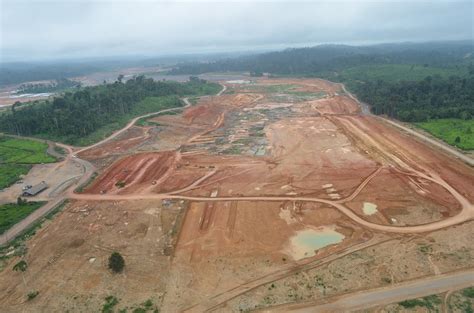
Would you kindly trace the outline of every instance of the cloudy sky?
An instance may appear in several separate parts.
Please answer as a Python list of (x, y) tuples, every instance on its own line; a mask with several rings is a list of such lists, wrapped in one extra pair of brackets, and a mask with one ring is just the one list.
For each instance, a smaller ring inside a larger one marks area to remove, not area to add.
[(388, 42), (473, 39), (474, 1), (440, 0), (393, 0), (293, 1), (202, 1), (100, 0), (0, 0), (0, 61), (31, 60), (107, 56), (137, 55), (150, 56), (203, 52), (240, 51), (258, 49), (273, 49), (293, 46), (307, 46), (325, 43), (341, 43), (358, 44)]

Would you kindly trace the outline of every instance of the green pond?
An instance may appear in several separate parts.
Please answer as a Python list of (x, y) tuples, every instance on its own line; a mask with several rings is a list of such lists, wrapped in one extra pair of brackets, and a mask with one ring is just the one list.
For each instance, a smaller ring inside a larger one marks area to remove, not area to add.
[(369, 202), (364, 202), (363, 205), (363, 211), (365, 215), (372, 215), (378, 212), (377, 207), (377, 205)]
[(316, 252), (316, 250), (323, 248), (332, 244), (336, 244), (341, 242), (345, 237), (344, 235), (334, 230), (334, 227), (324, 227), (317, 229), (309, 229), (298, 231), (296, 235), (291, 238), (292, 252), (294, 259), (300, 259), (313, 256)]

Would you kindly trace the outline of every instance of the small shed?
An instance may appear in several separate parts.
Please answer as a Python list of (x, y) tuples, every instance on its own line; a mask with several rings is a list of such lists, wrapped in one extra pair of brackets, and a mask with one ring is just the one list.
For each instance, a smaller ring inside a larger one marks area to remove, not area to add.
[(43, 180), (42, 182), (36, 185), (35, 185), (28, 189), (24, 191), (22, 195), (25, 196), (34, 196), (40, 193), (49, 187), (48, 186)]

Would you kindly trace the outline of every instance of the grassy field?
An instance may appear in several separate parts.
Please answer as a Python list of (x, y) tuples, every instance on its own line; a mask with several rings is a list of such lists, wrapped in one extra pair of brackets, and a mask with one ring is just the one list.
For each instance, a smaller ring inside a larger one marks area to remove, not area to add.
[(0, 205), (0, 234), (2, 234), (11, 227), (26, 217), (34, 211), (43, 205), (46, 202), (29, 202), (21, 205), (15, 204), (8, 204)]
[(21, 175), (26, 175), (31, 168), (31, 164), (44, 163), (51, 163), (56, 161), (56, 159), (46, 153), (48, 146), (46, 143), (39, 142), (31, 140), (13, 138), (4, 136), (0, 136), (0, 189), (8, 187), (17, 181)]
[(31, 165), (19, 164), (0, 164), (0, 190), (9, 186), (13, 184), (18, 180), (21, 175), (26, 175), (31, 168)]
[[(467, 120), (455, 119), (439, 119), (437, 120), (433, 120), (426, 122), (416, 123), (415, 125), (427, 131), (436, 137), (441, 139), (451, 145), (456, 146), (464, 150), (474, 150), (474, 119)], [(459, 137), (459, 142), (455, 142), (457, 137)]]
[(4, 136), (0, 136), (0, 163), (5, 164), (26, 164), (49, 163), (54, 162), (57, 160), (46, 153), (48, 146), (46, 143), (39, 142), (31, 140), (13, 138)]

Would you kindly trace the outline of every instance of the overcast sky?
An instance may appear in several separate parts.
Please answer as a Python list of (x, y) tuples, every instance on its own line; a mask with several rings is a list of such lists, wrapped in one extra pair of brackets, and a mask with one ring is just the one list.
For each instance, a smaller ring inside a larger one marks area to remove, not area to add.
[(22, 0), (0, 0), (0, 32), (1, 61), (11, 61), (106, 56), (137, 55), (150, 56), (199, 52), (214, 52), (280, 48), (295, 46), (309, 46), (325, 43), (346, 43), (353, 44), (387, 42), (473, 39), (474, 0), (465, 1), (447, 0), (427, 0), (369, 1), (364, 0), (328, 1), (223, 1), (218, 2), (202, 1), (161, 1), (133, 0), (123, 1), (101, 0), (64, 0), (60, 1)]

